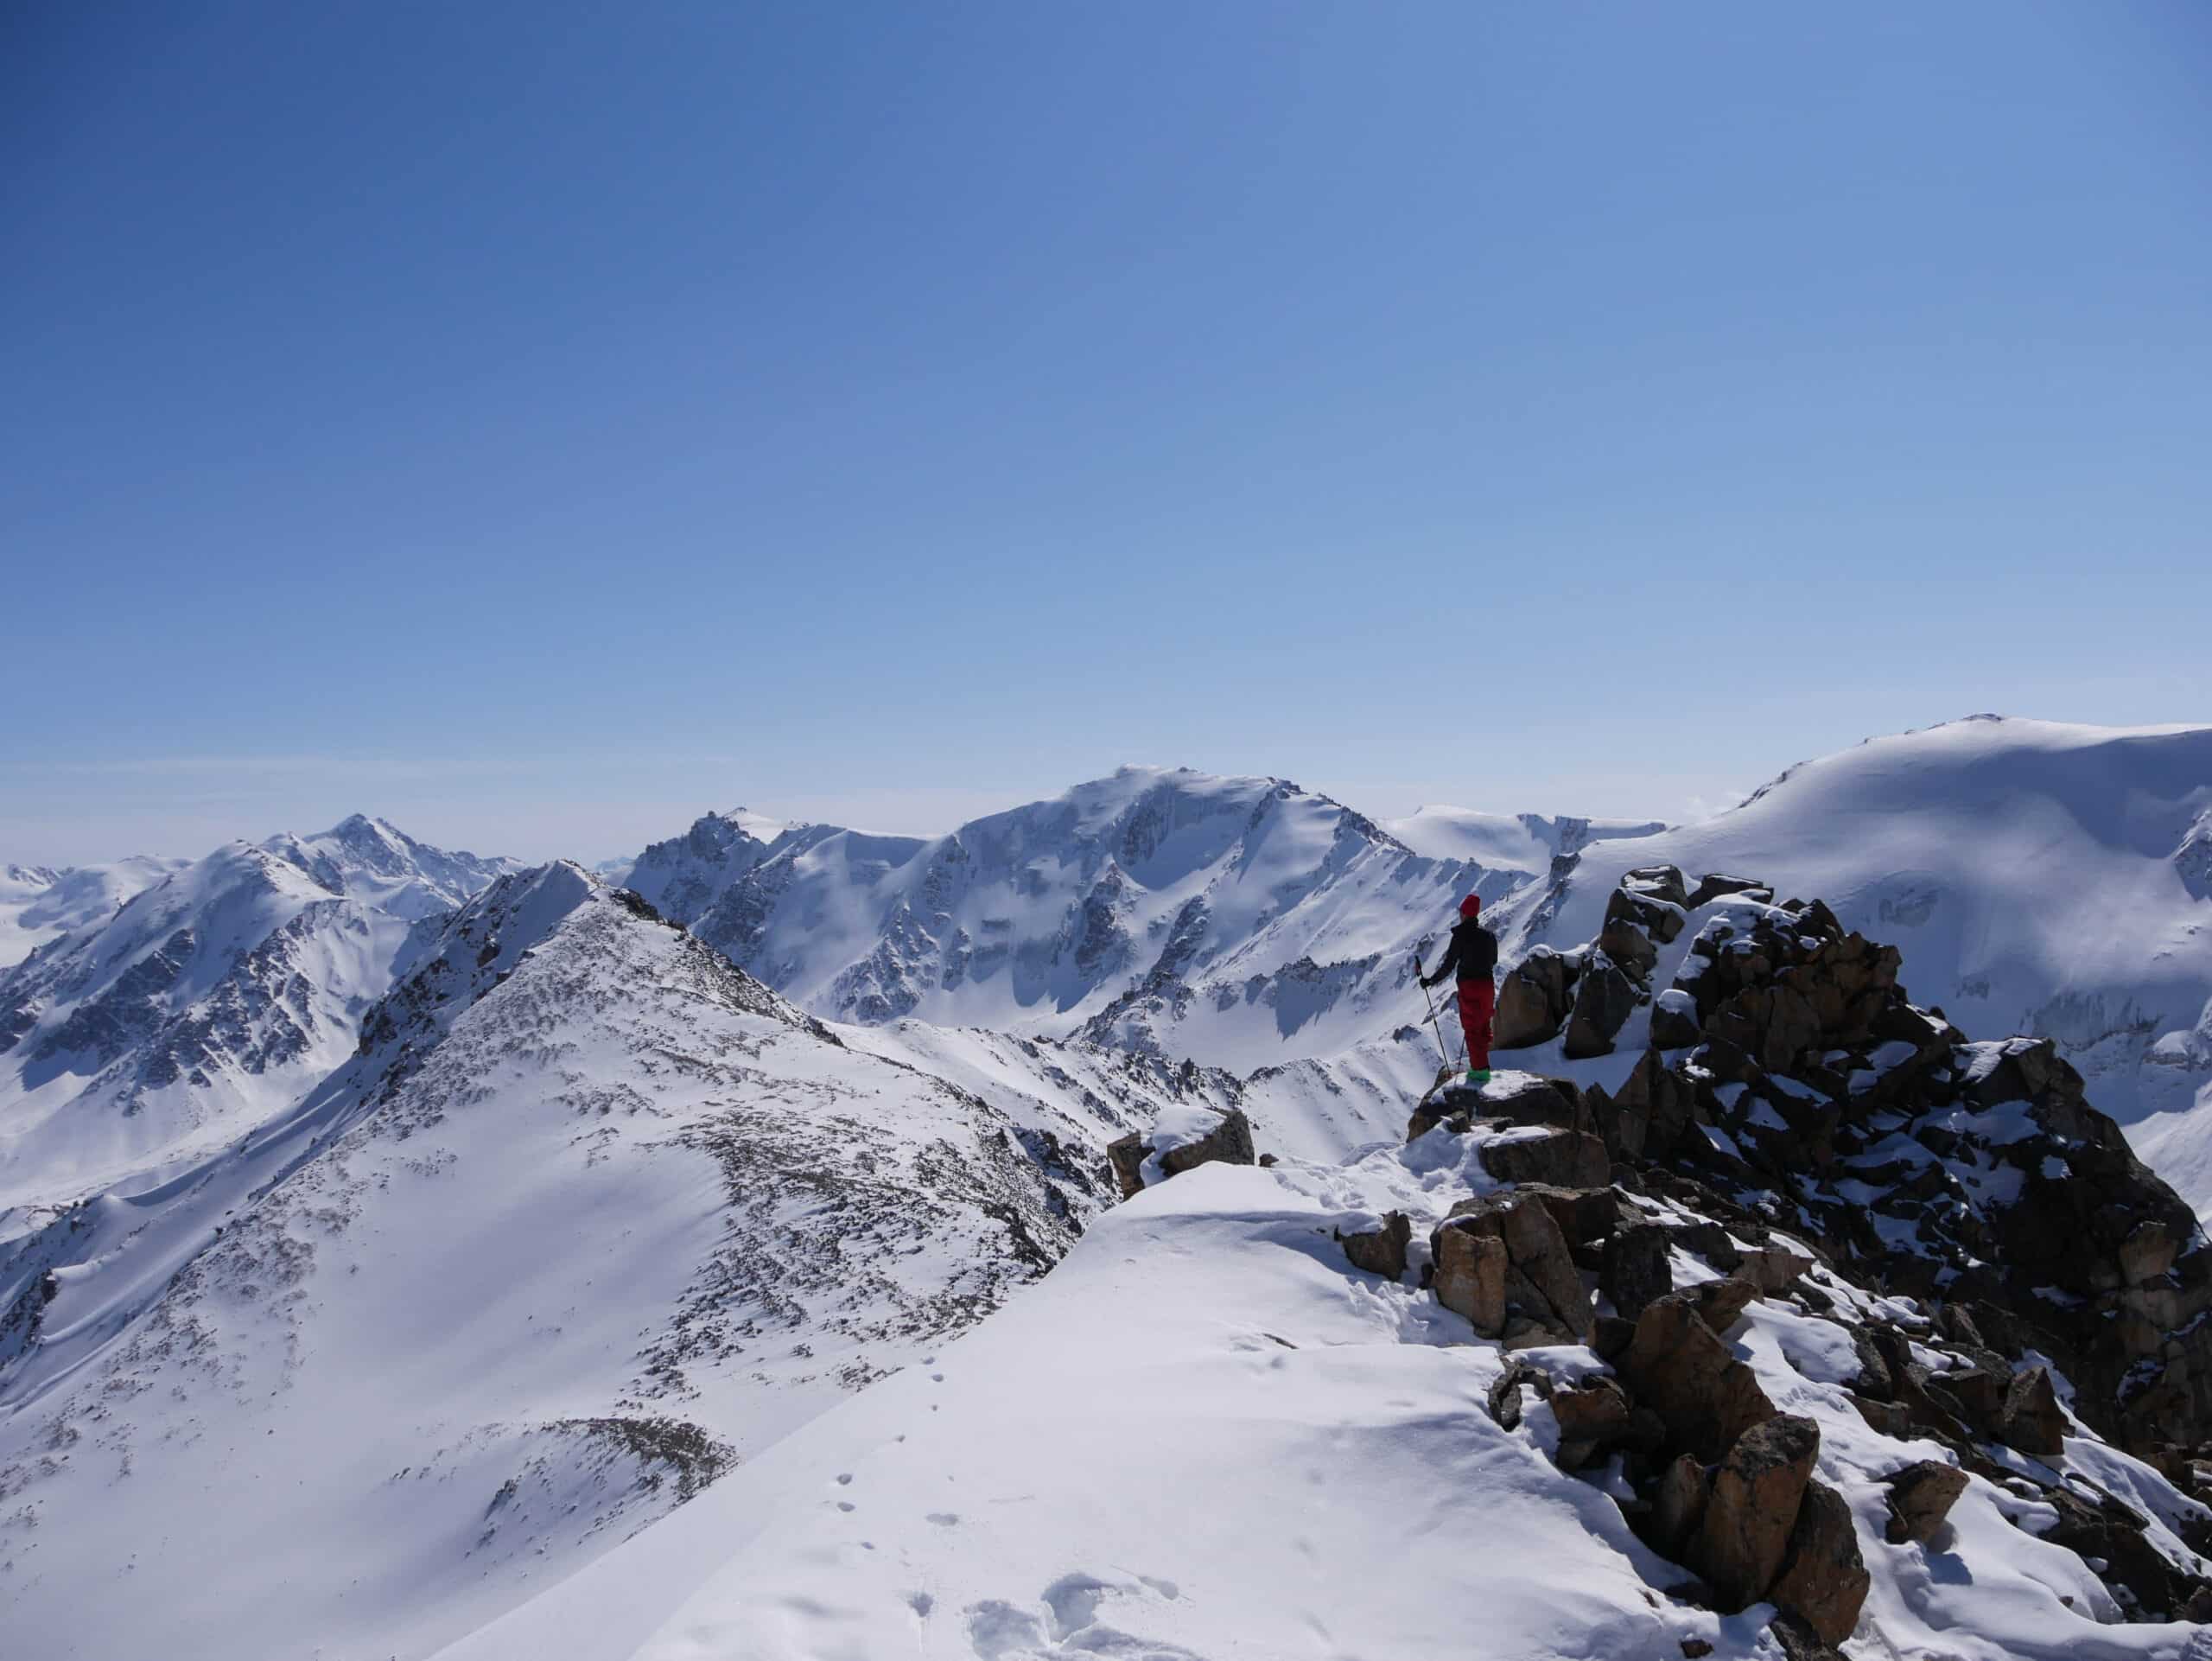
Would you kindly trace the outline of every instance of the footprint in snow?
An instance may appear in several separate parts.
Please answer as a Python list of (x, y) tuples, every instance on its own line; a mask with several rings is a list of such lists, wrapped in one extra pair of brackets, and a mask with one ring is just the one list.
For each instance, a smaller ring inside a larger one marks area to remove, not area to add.
[(1108, 1580), (1079, 1571), (1061, 1576), (1041, 1591), (1036, 1606), (1024, 1607), (1005, 1600), (986, 1600), (965, 1609), (969, 1642), (979, 1661), (1045, 1661), (1109, 1654), (1143, 1658), (1143, 1661), (1205, 1661), (1205, 1658), (1181, 1645), (1129, 1632), (1103, 1616), (1139, 1613), (1144, 1605), (1176, 1600), (1180, 1594), (1174, 1581), (1148, 1575)]

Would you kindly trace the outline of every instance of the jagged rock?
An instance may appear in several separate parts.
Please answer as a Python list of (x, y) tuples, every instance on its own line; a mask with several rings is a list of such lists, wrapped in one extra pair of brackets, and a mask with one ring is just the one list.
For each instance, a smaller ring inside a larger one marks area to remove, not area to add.
[(1788, 1292), (1815, 1264), (1809, 1257), (1781, 1246), (1770, 1244), (1745, 1253), (1736, 1272), (1752, 1282), (1762, 1293), (1777, 1296)]
[(1405, 1213), (1395, 1211), (1386, 1214), (1382, 1230), (1340, 1236), (1348, 1259), (1355, 1268), (1393, 1280), (1400, 1279), (1407, 1270), (1410, 1240), (1410, 1220)]
[(2069, 1425), (2047, 1368), (2038, 1365), (2017, 1376), (2009, 1386), (2002, 1407), (2002, 1437), (2007, 1444), (2022, 1452), (2045, 1458), (2062, 1456)]
[(1516, 1124), (1580, 1128), (1584, 1116), (1579, 1088), (1571, 1081), (1516, 1072), (1501, 1074), (1478, 1090), (1455, 1089), (1444, 1093), (1455, 1103), (1477, 1108), (1483, 1117), (1503, 1119)]
[(1633, 1322), (1654, 1300), (1669, 1295), (1673, 1290), (1667, 1229), (1656, 1224), (1641, 1223), (1617, 1231), (1605, 1243), (1599, 1274), (1599, 1287), (1619, 1316)]
[(1798, 1416), (1779, 1416), (1751, 1427), (1733, 1443), (1715, 1470), (1703, 1518), (1689, 1545), (1688, 1562), (1712, 1586), (1726, 1610), (1739, 1609), (1766, 1596), (1782, 1570), (1819, 1447), (1818, 1429), (1812, 1420)]
[(1931, 1542), (1944, 1524), (1952, 1507), (1968, 1485), (1967, 1473), (1961, 1468), (1934, 1461), (1923, 1461), (1907, 1466), (1889, 1479), (1887, 1501), (1891, 1515), (1885, 1537), (1893, 1544)]
[(1631, 869), (1622, 877), (1619, 891), (1677, 907), (1685, 905), (1688, 899), (1687, 883), (1682, 870), (1670, 864), (1656, 864)]
[[(1249, 1120), (1241, 1108), (1231, 1108), (1220, 1116), (1220, 1122), (1203, 1137), (1167, 1149), (1159, 1155), (1161, 1181), (1211, 1161), (1252, 1165), (1256, 1163)], [(1143, 1167), (1154, 1149), (1155, 1133), (1131, 1133), (1109, 1144), (1108, 1153), (1124, 1200), (1142, 1191), (1144, 1185)]]
[(1703, 1466), (1688, 1454), (1679, 1454), (1666, 1468), (1654, 1489), (1646, 1524), (1648, 1543), (1663, 1555), (1679, 1559), (1703, 1518), (1710, 1486)]
[(1599, 1377), (1575, 1389), (1552, 1391), (1549, 1399), (1561, 1434), (1557, 1462), (1562, 1470), (1581, 1469), (1594, 1456), (1628, 1440), (1632, 1434), (1633, 1409), (1624, 1390), (1611, 1378)]
[(1676, 1293), (1649, 1304), (1637, 1321), (1635, 1336), (1616, 1366), (1640, 1403), (1655, 1409), (1665, 1422), (1670, 1437), (1703, 1461), (1717, 1459), (1749, 1429), (1774, 1417), (1777, 1412), (1748, 1365), (1738, 1359), (1698, 1316), (1694, 1301)]
[(1808, 1480), (1791, 1531), (1782, 1572), (1764, 1594), (1780, 1607), (1801, 1616), (1824, 1644), (1837, 1645), (1852, 1634), (1871, 1586), (1871, 1576), (1864, 1565), (1849, 1505), (1838, 1492), (1816, 1480)]
[(1440, 1304), (1467, 1319), (1478, 1333), (1490, 1338), (1502, 1335), (1506, 1320), (1505, 1281), (1509, 1254), (1502, 1236), (1476, 1230), (1457, 1228), (1448, 1223), (1436, 1231), (1432, 1238), (1434, 1273), (1432, 1289)]
[(1771, 904), (1774, 895), (1772, 888), (1755, 880), (1715, 873), (1704, 875), (1687, 897), (1688, 909), (1695, 910), (1725, 896), (1738, 895), (1763, 903)]
[(1700, 1283), (1688, 1289), (1700, 1321), (1718, 1337), (1725, 1338), (1751, 1302), (1758, 1297), (1760, 1289), (1749, 1280), (1734, 1274), (1726, 1277)]
[(1587, 1188), (1605, 1187), (1610, 1178), (1611, 1162), (1603, 1142), (1596, 1136), (1575, 1130), (1551, 1130), (1538, 1135), (1493, 1138), (1481, 1145), (1478, 1156), (1484, 1168), (1501, 1182), (1550, 1184), (1564, 1187)]
[(1547, 1042), (1559, 1034), (1571, 1008), (1574, 976), (1569, 961), (1552, 948), (1539, 945), (1503, 977), (1495, 1007), (1493, 1024), (1493, 1048), (1502, 1050), (1520, 1048)]
[[(1638, 983), (1647, 983), (1657, 960), (1657, 946), (1645, 927), (1628, 915), (1610, 915), (1597, 939), (1597, 946), (1611, 962)], [(1617, 893), (1614, 898), (1617, 902), (1626, 897)]]
[[(1573, 1189), (1535, 1183), (1521, 1184), (1518, 1193), (1535, 1196), (1545, 1205), (1572, 1247), (1607, 1239), (1622, 1223), (1622, 1203), (1610, 1188)], [(1483, 1207), (1481, 1198), (1459, 1201), (1449, 1214), (1456, 1217)]]
[(1704, 1036), (1694, 999), (1688, 991), (1677, 987), (1661, 991), (1655, 1002), (1650, 1026), (1651, 1044), (1658, 1049), (1675, 1049), (1698, 1044)]
[(1941, 1380), (1942, 1387), (1964, 1409), (1964, 1416), (1978, 1432), (1986, 1435), (1999, 1435), (2004, 1426), (2010, 1377), (1976, 1367), (1965, 1367), (1932, 1376)]
[(1570, 1060), (1611, 1053), (1615, 1038), (1637, 1004), (1637, 990), (1633, 981), (1601, 952), (1594, 951), (1578, 983), (1574, 1002), (1565, 1029), (1563, 1053)]
[(2152, 1217), (2136, 1225), (2120, 1245), (2118, 1257), (2126, 1283), (2132, 1288), (2158, 1281), (2171, 1270), (2183, 1243), (2165, 1220)]
[(1429, 1104), (1417, 1108), (1409, 1117), (1406, 1138), (1409, 1144), (1440, 1124), (1445, 1126), (1456, 1135), (1465, 1135), (1471, 1130), (1473, 1115), (1471, 1111), (1454, 1111), (1438, 1100), (1432, 1100)]
[(1611, 1103), (1615, 1116), (1637, 1122), (1633, 1137), (1626, 1129), (1608, 1136), (1625, 1147), (1633, 1141), (1645, 1158), (1662, 1161), (1669, 1158), (1692, 1121), (1696, 1093), (1691, 1084), (1665, 1065), (1658, 1051), (1649, 1050), (1641, 1058)]
[[(1567, 1238), (1540, 1194), (1516, 1192), (1481, 1197), (1464, 1204), (1433, 1233), (1440, 1301), (1443, 1301), (1446, 1265), (1473, 1264), (1464, 1254), (1466, 1238), (1494, 1237), (1505, 1248), (1502, 1293), (1505, 1314), (1501, 1327), (1492, 1327), (1468, 1314), (1478, 1330), (1492, 1335), (1502, 1330), (1510, 1343), (1516, 1335), (1512, 1321), (1516, 1314), (1525, 1324), (1520, 1334), (1555, 1333), (1557, 1338), (1529, 1336), (1529, 1342), (1586, 1341), (1594, 1317)], [(1453, 1295), (1486, 1315), (1492, 1308), (1459, 1283), (1453, 1287)]]

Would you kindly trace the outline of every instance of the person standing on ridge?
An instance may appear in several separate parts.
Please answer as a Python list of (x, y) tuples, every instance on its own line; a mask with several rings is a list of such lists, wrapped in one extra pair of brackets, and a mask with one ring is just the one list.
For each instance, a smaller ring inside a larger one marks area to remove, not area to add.
[(1466, 1047), (1469, 1085), (1482, 1085), (1491, 1081), (1490, 1052), (1496, 993), (1493, 977), (1498, 954), (1497, 938), (1479, 924), (1480, 897), (1470, 893), (1459, 906), (1460, 922), (1452, 928), (1446, 953), (1433, 977), (1423, 972), (1418, 952), (1414, 958), (1414, 971), (1426, 989), (1456, 974), (1459, 1012)]

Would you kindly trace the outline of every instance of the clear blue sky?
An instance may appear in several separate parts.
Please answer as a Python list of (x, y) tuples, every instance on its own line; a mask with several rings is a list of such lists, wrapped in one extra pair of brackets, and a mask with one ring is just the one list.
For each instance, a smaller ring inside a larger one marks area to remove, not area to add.
[(429, 839), (532, 855), (608, 855), (722, 805), (925, 830), (1137, 760), (1287, 775), (1387, 815), (1428, 800), (1503, 810), (1688, 815), (1809, 754), (1980, 709), (2101, 722), (2212, 720), (2212, 9), (2197, 3), (1600, 6), (225, 4), (89, 6), (27, 0), (0, 18), (0, 858), (94, 859), (381, 811)]

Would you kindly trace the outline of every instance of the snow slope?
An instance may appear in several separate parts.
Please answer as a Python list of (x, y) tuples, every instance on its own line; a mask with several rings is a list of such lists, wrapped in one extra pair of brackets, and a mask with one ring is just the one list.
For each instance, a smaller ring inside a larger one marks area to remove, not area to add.
[(2202, 1211), (2212, 1206), (2212, 885), (2205, 881), (2212, 840), (2212, 728), (2105, 729), (1977, 716), (1868, 743), (1791, 769), (1732, 811), (1638, 842), (1598, 843), (1583, 855), (1549, 920), (1515, 945), (1578, 943), (1596, 934), (1609, 894), (1625, 869), (1653, 862), (1758, 877), (1786, 894), (1823, 898), (1847, 926), (1901, 946), (1912, 992), (1978, 1038), (2025, 1033), (2057, 1038), (2099, 1107), (2126, 1123), (2138, 1151)]
[(896, 1055), (855, 1050), (680, 931), (567, 864), (503, 879), (439, 928), (363, 1028), (362, 1051), (297, 1105), (152, 1187), (111, 1193), (0, 1228), (0, 1627), (26, 1655), (101, 1658), (142, 1652), (152, 1633), (175, 1657), (291, 1655), (420, 1656), (575, 1569), (857, 1387), (929, 1353), (1053, 1262), (1096, 1204), (1097, 1123), (1077, 1159), (1008, 1112)]
[[(1558, 1424), (1540, 1403), (1505, 1430), (1484, 1405), (1504, 1358), (1422, 1292), (1350, 1270), (1331, 1234), (1396, 1206), (1414, 1216), (1414, 1239), (1457, 1199), (1491, 1186), (1468, 1144), (1440, 1133), (1338, 1166), (1202, 1167), (1108, 1214), (1051, 1276), (961, 1340), (806, 1427), (677, 1516), (441, 1655), (440, 1661), (693, 1661), (742, 1655), (748, 1661), (1031, 1661), (1097, 1655), (1213, 1661), (1307, 1656), (1421, 1661), (1441, 1655), (1565, 1658), (1675, 1657), (1696, 1640), (1722, 1658), (1777, 1655), (1762, 1607), (1724, 1618), (1664, 1595), (1686, 1577), (1632, 1536), (1595, 1473), (1569, 1477), (1551, 1464)], [(1866, 1658), (2202, 1658), (2198, 1632), (2183, 1624), (2111, 1625), (2121, 1612), (2081, 1559), (2017, 1525), (2018, 1497), (1975, 1476), (1939, 1550), (1885, 1542), (1879, 1478), (1943, 1449), (1871, 1430), (1840, 1384), (1856, 1366), (1835, 1326), (1762, 1301), (1736, 1346), (1777, 1406), (1819, 1423), (1821, 1477), (1847, 1499), (1874, 1585), (1853, 1652)], [(2069, 1462), (2176, 1497), (2158, 1479), (2084, 1433), (2069, 1445)], [(1598, 1368), (1587, 1349), (1534, 1351), (1559, 1377)], [(1711, 1274), (1678, 1254), (1679, 1282)]]
[(692, 922), (693, 930), (766, 982), (823, 1017), (878, 1023), (902, 1018), (1055, 1037), (1073, 1034), (1239, 1070), (1337, 1050), (1402, 1019), (1407, 959), (1439, 939), (1465, 891), (1500, 898), (1548, 871), (1551, 849), (1599, 835), (1586, 821), (1510, 820), (1511, 832), (1437, 820), (1423, 830), (1440, 845), (1479, 847), (1500, 861), (1420, 852), (1348, 807), (1281, 780), (1130, 767), (1050, 799), (976, 821), (937, 840), (882, 837), (817, 825), (785, 833)]
[(454, 915), (418, 929), (404, 976), (360, 1025), (359, 1050), (304, 1098), (196, 1159), (73, 1206), (0, 1212), (0, 1623), (48, 1656), (107, 1657), (158, 1631), (178, 1656), (279, 1653), (311, 1632), (330, 1656), (422, 1655), (584, 1563), (862, 1386), (934, 1351), (1052, 1263), (1103, 1204), (1103, 1144), (1179, 1103), (1223, 1100), (1233, 1080), (1092, 1046), (901, 1023), (872, 1029), (823, 1027), (632, 900), (562, 864), (501, 880)]
[(0, 971), (17, 963), (49, 940), (111, 915), (124, 901), (187, 863), (181, 860), (135, 857), (105, 865), (54, 869), (12, 865), (0, 866)]

